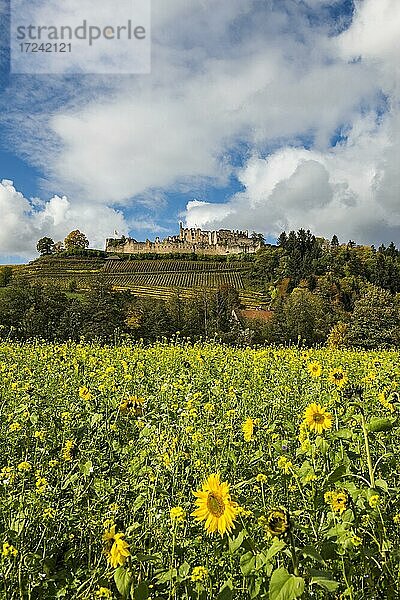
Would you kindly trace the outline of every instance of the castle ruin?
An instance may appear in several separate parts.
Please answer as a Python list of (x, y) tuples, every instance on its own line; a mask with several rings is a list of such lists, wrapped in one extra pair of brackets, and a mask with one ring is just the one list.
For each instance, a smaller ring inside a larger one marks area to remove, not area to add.
[(184, 228), (181, 222), (178, 236), (170, 236), (162, 240), (158, 236), (154, 242), (147, 239), (145, 242), (139, 242), (134, 239), (125, 237), (119, 238), (108, 238), (106, 241), (106, 252), (114, 253), (135, 254), (142, 254), (153, 253), (162, 254), (177, 253), (213, 255), (217, 255), (221, 256), (233, 254), (251, 254), (256, 252), (260, 247), (260, 242), (249, 237), (248, 231), (238, 231), (224, 230), (204, 231), (199, 228)]

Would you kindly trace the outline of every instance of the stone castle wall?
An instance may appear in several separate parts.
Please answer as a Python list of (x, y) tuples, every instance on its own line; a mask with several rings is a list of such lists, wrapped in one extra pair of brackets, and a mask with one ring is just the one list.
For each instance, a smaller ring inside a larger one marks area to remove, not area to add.
[(130, 238), (115, 239), (111, 238), (106, 240), (106, 251), (112, 253), (137, 254), (155, 253), (159, 254), (180, 253), (189, 254), (193, 253), (205, 255), (213, 255), (222, 256), (231, 254), (254, 253), (259, 249), (259, 245), (255, 245), (248, 236), (248, 232), (223, 230), (209, 232), (198, 229), (183, 228), (181, 223), (179, 236), (170, 236), (162, 241), (158, 238), (153, 242), (146, 240), (146, 242), (139, 242)]

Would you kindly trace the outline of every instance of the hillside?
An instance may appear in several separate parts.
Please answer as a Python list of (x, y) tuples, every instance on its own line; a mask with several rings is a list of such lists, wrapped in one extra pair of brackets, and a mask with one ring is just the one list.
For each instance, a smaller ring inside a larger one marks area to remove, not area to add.
[(227, 284), (238, 290), (243, 306), (250, 307), (262, 305), (265, 301), (263, 295), (245, 288), (243, 276), (249, 268), (249, 264), (245, 262), (233, 261), (154, 259), (121, 260), (117, 258), (59, 257), (42, 257), (17, 269), (15, 275), (18, 279), (32, 283), (36, 282), (46, 285), (55, 285), (66, 291), (85, 291), (95, 282), (101, 282), (119, 291), (130, 290), (137, 296), (167, 299), (178, 290), (182, 297), (190, 297), (201, 289), (216, 289)]

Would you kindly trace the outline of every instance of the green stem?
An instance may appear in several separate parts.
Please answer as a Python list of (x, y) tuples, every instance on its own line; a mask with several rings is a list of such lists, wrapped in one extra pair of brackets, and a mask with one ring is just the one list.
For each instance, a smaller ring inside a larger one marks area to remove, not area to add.
[(364, 415), (365, 414), (361, 413), (361, 426), (363, 431), (366, 454), (369, 473), (370, 483), (370, 487), (373, 488), (375, 487), (375, 481), (374, 470), (371, 457), (367, 427)]

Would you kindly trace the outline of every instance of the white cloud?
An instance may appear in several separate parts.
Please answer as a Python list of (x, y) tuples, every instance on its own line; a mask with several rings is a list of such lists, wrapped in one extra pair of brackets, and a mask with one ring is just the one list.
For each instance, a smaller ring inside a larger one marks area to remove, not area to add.
[[(79, 95), (75, 89), (68, 104), (41, 113), (37, 108), (29, 121), (14, 113), (15, 133), (12, 141), (46, 172), (51, 185), (65, 191), (74, 207), (79, 202), (96, 213), (111, 205), (126, 209), (143, 197), (159, 200), (161, 191), (188, 189), (200, 182), (223, 185), (235, 174), (246, 190), (222, 204), (192, 201), (187, 205), (188, 224), (241, 227), (275, 233), (284, 227), (310, 226), (318, 233), (334, 231), (342, 236), (374, 241), (376, 235), (397, 234), (397, 193), (400, 175), (398, 167), (399, 147), (398, 34), (400, 27), (400, 5), (398, 0), (365, 0), (357, 2), (352, 26), (339, 36), (332, 36), (332, 26), (313, 26), (307, 16), (306, 4), (322, 14), (330, 3), (326, 0), (281, 0), (277, 3), (201, 0), (193, 5), (184, 0), (153, 0), (153, 71), (150, 77), (98, 80), (99, 87), (91, 89), (83, 80)], [(242, 169), (237, 170), (229, 157), (241, 146), (249, 149)], [(332, 149), (329, 143), (339, 128), (345, 129), (349, 139)], [(387, 114), (377, 120), (376, 111), (384, 93), (387, 98)], [(59, 201), (50, 218), (66, 218)]]
[(105, 237), (111, 237), (115, 228), (120, 234), (127, 233), (129, 228), (122, 214), (108, 207), (85, 204), (74, 205), (65, 197), (54, 196), (47, 202), (36, 199), (29, 201), (14, 186), (13, 181), (3, 179), (0, 183), (0, 213), (2, 217), (0, 231), (0, 256), (17, 255), (23, 258), (31, 258), (35, 256), (35, 249), (37, 241), (42, 237), (47, 236), (52, 237), (55, 241), (63, 240), (70, 231), (78, 228), (86, 234), (92, 247), (103, 249)]

